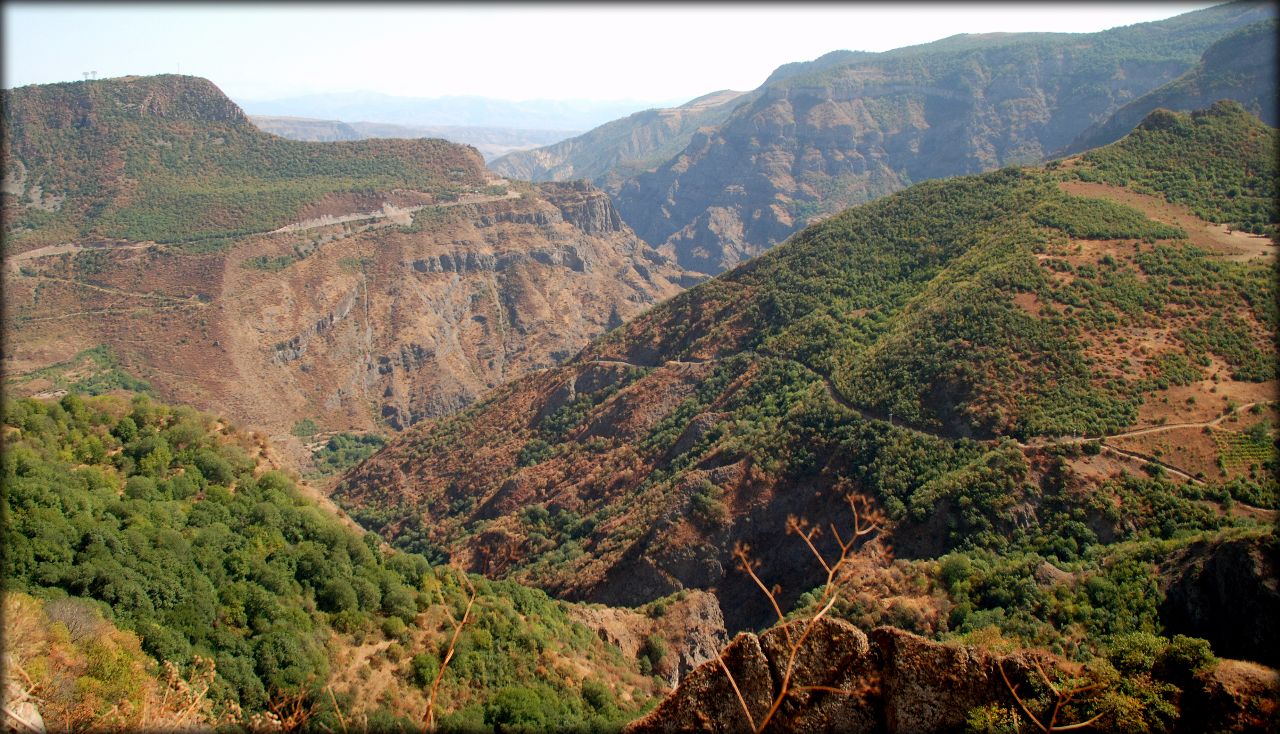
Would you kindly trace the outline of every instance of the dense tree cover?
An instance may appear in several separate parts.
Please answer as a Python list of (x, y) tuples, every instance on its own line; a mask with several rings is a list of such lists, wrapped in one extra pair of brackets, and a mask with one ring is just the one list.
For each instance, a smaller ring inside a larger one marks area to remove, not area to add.
[[(408, 626), (422, 624), (439, 598), (461, 610), (463, 592), (452, 573), (435, 570), (422, 556), (383, 550), (377, 535), (356, 533), (303, 497), (288, 476), (256, 467), (253, 443), (210, 417), (185, 407), (168, 407), (141, 395), (128, 402), (112, 396), (85, 399), (73, 393), (56, 402), (13, 400), (5, 409), (6, 450), (3, 459), (7, 527), (4, 550), (9, 587), (58, 604), (90, 604), (121, 628), (136, 633), (146, 654), (185, 667), (199, 657), (214, 661), (217, 675), (210, 695), (222, 705), (237, 704), (246, 712), (261, 711), (274, 696), (322, 688), (330, 673), (331, 638), (335, 633), (362, 636), (373, 630), (408, 641)], [(623, 671), (629, 664), (603, 647), (587, 629), (569, 622), (562, 606), (542, 593), (510, 584), (478, 581), (479, 602), (446, 678), (445, 711), (456, 708), (459, 726), (474, 721), (524, 721), (525, 711), (500, 713), (500, 703), (521, 685), (538, 685), (556, 691), (555, 701), (537, 709), (557, 721), (617, 722), (631, 710), (615, 703), (612, 692), (585, 694), (574, 680), (545, 670), (547, 656), (594, 656)], [(444, 650), (430, 650), (424, 654), (439, 662)]]
[(1247, 231), (1275, 236), (1280, 219), (1276, 202), (1276, 133), (1236, 102), (1224, 100), (1205, 110), (1185, 114), (1157, 109), (1131, 134), (1116, 143), (1085, 154), (1070, 173), (1082, 179), (1134, 186), (1138, 190), (1161, 195), (1170, 201), (1187, 206), (1200, 217)]
[(325, 474), (334, 474), (348, 470), (386, 445), (386, 439), (376, 434), (360, 434), (344, 432), (331, 436), (326, 443), (313, 453), (312, 458), (318, 472)]
[(249, 709), (261, 709), (272, 690), (291, 690), (328, 675), (323, 612), (393, 616), (411, 622), (418, 612), (418, 589), (430, 569), (424, 559), (401, 555), (385, 558), (373, 537), (359, 538), (300, 496), (288, 478), (274, 471), (254, 476), (255, 463), (240, 446), (222, 441), (210, 418), (184, 408), (170, 409), (140, 397), (127, 406), (117, 402), (87, 402), (72, 394), (58, 403), (14, 402), (8, 406), (5, 423), (21, 432), (4, 457), (10, 525), (6, 547), (11, 581), (34, 593), (60, 593), (107, 602), (120, 626), (139, 632), (145, 650), (158, 658), (185, 664), (197, 653), (216, 660), (222, 695)]

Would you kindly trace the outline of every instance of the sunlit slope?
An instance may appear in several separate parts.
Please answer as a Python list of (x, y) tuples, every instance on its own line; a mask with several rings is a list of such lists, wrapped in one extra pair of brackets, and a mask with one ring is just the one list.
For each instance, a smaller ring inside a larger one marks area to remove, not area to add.
[[(515, 382), (459, 416), (415, 430), (349, 474), (336, 495), (361, 518), (410, 548), (449, 554), (479, 572), (526, 581), (573, 598), (635, 604), (683, 587), (715, 588), (734, 624), (768, 615), (750, 581), (728, 571), (735, 542), (752, 543), (775, 572), (805, 567), (804, 549), (779, 543), (787, 515), (816, 518), (838, 510), (847, 491), (869, 496), (899, 524), (890, 541), (900, 554), (932, 557), (954, 547), (1081, 547), (1140, 534), (1158, 526), (1161, 502), (1182, 502), (1176, 482), (1214, 486), (1238, 480), (1228, 492), (1266, 507), (1274, 503), (1266, 406), (1275, 393), (1274, 242), (1240, 228), (1275, 228), (1275, 214), (1255, 215), (1256, 203), (1273, 199), (1275, 132), (1231, 102), (1191, 116), (1159, 112), (1120, 144), (1043, 169), (1017, 169), (922, 184), (806, 229), (779, 249), (682, 294), (597, 340), (569, 365)], [(1143, 489), (1163, 499), (1138, 502), (1122, 476), (1152, 461), (1166, 477)], [(1080, 474), (1047, 472), (1058, 451), (1076, 452)], [(1229, 458), (1255, 442), (1262, 452), (1252, 463)], [(1062, 546), (1081, 517), (1097, 526)], [(1103, 511), (1112, 502), (1130, 509), (1124, 519)], [(1213, 514), (1179, 515), (1197, 528)], [(1080, 459), (1085, 443), (1108, 452)], [(1175, 434), (1184, 450), (1174, 453), (1167, 443)], [(1251, 410), (1228, 421), (1223, 411)]]

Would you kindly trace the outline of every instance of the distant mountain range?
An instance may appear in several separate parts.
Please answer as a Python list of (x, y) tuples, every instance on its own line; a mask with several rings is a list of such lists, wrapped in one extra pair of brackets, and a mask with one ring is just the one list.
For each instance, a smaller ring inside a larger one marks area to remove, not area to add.
[(582, 178), (594, 181), (614, 194), (626, 176), (660, 165), (685, 147), (693, 134), (702, 127), (718, 125), (746, 98), (754, 94), (725, 90), (706, 95), (674, 108), (649, 109), (606, 124), (577, 137), (534, 150), (512, 153), (490, 163), (491, 169), (506, 176), (537, 181)]
[[(547, 181), (586, 176), (611, 192), (621, 215), (640, 236), (689, 269), (717, 273), (774, 246), (806, 224), (920, 181), (1042, 161), (1094, 128), (1088, 147), (1121, 137), (1156, 104), (1191, 109), (1225, 96), (1269, 115), (1274, 109), (1274, 27), (1227, 40), (1223, 37), (1275, 17), (1274, 6), (1234, 2), (1160, 21), (1087, 34), (1007, 33), (964, 35), (882, 53), (835, 51), (810, 62), (783, 65), (755, 91), (694, 111), (686, 107), (635, 114), (561, 143), (500, 158), (491, 165), (505, 174)], [(1157, 96), (1137, 101), (1185, 75), (1191, 74)]]
[(481, 127), (549, 130), (585, 130), (656, 105), (652, 102), (632, 100), (505, 100), (474, 96), (453, 96), (433, 98), (404, 97), (370, 92), (353, 92), (308, 95), (270, 100), (237, 100), (248, 115), (285, 116), (340, 120), (344, 122), (367, 121), (413, 126)]
[(321, 142), (368, 139), (366, 138), (437, 138), (476, 147), (487, 161), (505, 154), (551, 144), (575, 135), (580, 131), (454, 126), (413, 126), (371, 122), (347, 122), (299, 117), (250, 115), (249, 120), (261, 130), (293, 140)]
[(1066, 149), (1070, 154), (1110, 143), (1125, 135), (1149, 113), (1160, 108), (1183, 111), (1205, 107), (1220, 99), (1231, 99), (1239, 102), (1269, 125), (1275, 126), (1278, 120), (1276, 86), (1276, 38), (1278, 26), (1275, 18), (1252, 24), (1227, 35), (1207, 49), (1199, 63), (1180, 77), (1126, 105), (1113, 114), (1103, 123), (1090, 127)]

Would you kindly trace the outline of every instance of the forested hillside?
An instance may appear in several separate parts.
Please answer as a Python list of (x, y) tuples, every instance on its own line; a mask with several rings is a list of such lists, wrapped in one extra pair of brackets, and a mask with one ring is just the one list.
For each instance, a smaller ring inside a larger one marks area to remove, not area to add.
[(411, 188), (426, 192), (453, 196), (486, 183), (483, 162), (473, 150), (436, 140), (374, 140), (321, 144), (295, 142), (264, 133), (251, 125), (241, 110), (205, 79), (168, 75), (22, 87), (4, 92), (6, 207), (6, 240), (10, 253), (75, 237), (94, 236), (126, 240), (181, 243), (208, 248), (226, 244), (226, 238), (273, 230), (297, 218), (304, 208), (331, 193)]
[[(731, 628), (753, 628), (774, 616), (768, 600), (739, 568), (734, 549), (747, 548), (760, 578), (782, 584), (781, 602), (803, 604), (824, 573), (789, 527), (823, 528), (813, 542), (830, 554), (852, 495), (885, 521), (834, 612), (864, 627), (884, 622), (932, 636), (999, 633), (1018, 643), (1106, 655), (1131, 634), (1204, 636), (1217, 654), (1275, 662), (1277, 639), (1237, 609), (1280, 611), (1268, 581), (1272, 536), (1277, 501), (1274, 240), (1247, 230), (1275, 231), (1275, 132), (1232, 102), (1189, 115), (1159, 112), (1116, 145), (1048, 166), (924, 183), (806, 229), (778, 249), (683, 294), (597, 340), (569, 365), (515, 382), (460, 415), (411, 432), (346, 476), (335, 495), (356, 517), (402, 546), (442, 555), (493, 577), (518, 579), (568, 598), (634, 605), (685, 587), (714, 590)], [(1234, 602), (1196, 575), (1206, 562), (1232, 568)]]
[[(6, 406), (4, 470), (7, 645), (53, 728), (164, 727), (221, 721), (267, 727), (272, 716), (319, 729), (363, 724), (376, 729), (421, 727), (428, 710), (427, 699), (447, 651), (455, 653), (443, 673), (435, 713), (444, 727), (619, 725), (652, 695), (656, 684), (586, 628), (569, 620), (567, 606), (517, 585), (468, 578), (415, 555), (387, 549), (376, 535), (357, 530), (303, 496), (289, 477), (265, 464), (263, 441), (189, 408), (165, 406), (140, 396), (128, 401), (112, 396), (85, 399), (73, 394), (57, 402), (13, 401)], [(467, 624), (453, 646), (454, 623), (466, 614)], [(176, 711), (167, 696), (192, 708)]]
[(1277, 122), (1276, 95), (1276, 42), (1277, 22), (1273, 19), (1251, 24), (1222, 38), (1206, 50), (1199, 63), (1180, 77), (1120, 108), (1105, 121), (1086, 130), (1068, 147), (1067, 152), (1074, 153), (1108, 144), (1124, 136), (1154, 109), (1187, 111), (1204, 107), (1222, 99), (1230, 99), (1239, 102), (1266, 123), (1274, 126)]

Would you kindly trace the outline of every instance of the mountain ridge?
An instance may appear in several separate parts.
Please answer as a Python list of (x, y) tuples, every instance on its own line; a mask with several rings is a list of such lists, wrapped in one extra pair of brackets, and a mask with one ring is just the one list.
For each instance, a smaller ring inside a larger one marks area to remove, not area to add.
[[(1129, 102), (1187, 71), (1209, 45), (1245, 23), (1275, 16), (1267, 6), (1237, 3), (1187, 13), (1173, 18), (1086, 34), (1044, 33), (971, 34), (879, 53), (835, 51), (811, 61), (782, 65), (722, 122), (703, 132), (686, 131), (688, 145), (662, 161), (601, 171), (599, 165), (628, 157), (619, 151), (629, 140), (610, 141), (611, 130), (624, 126), (622, 119), (580, 138), (582, 151), (540, 149), (520, 154), (509, 175), (589, 177), (611, 193), (624, 219), (645, 240), (688, 269), (715, 274), (767, 249), (808, 223), (922, 180), (1039, 162)], [(582, 159), (597, 163), (582, 169)]]
[(291, 426), (309, 419), (332, 431), (383, 432), (457, 409), (505, 379), (567, 359), (591, 337), (688, 284), (686, 275), (623, 226), (606, 194), (587, 185), (510, 183), (487, 172), (476, 149), (439, 140), (369, 140), (327, 143), (292, 142), (260, 131), (206, 80), (170, 76), (82, 82), (6, 92), (6, 383), (26, 395), (57, 389), (43, 376), (54, 365), (89, 364), (84, 356), (108, 350), (119, 369), (147, 382), (162, 395), (249, 422), (277, 438), (304, 469), (311, 461)]
[[(1119, 144), (1043, 169), (1016, 169), (922, 184), (810, 226), (780, 248), (677, 296), (594, 341), (569, 364), (506, 385), (463, 413), (409, 432), (343, 478), (334, 497), (357, 518), (409, 547), (446, 556), (476, 571), (539, 586), (561, 597), (630, 605), (684, 588), (714, 589), (731, 631), (760, 624), (771, 612), (751, 581), (733, 572), (732, 547), (757, 547), (762, 577), (790, 579), (782, 602), (796, 600), (818, 577), (806, 574), (804, 544), (782, 542), (784, 516), (821, 525), (839, 509), (847, 492), (869, 499), (895, 523), (884, 552), (925, 565), (948, 553), (1039, 554), (1066, 564), (1160, 533), (1140, 508), (1121, 523), (1105, 506), (1171, 507), (1189, 533), (1252, 522), (1175, 496), (1185, 487), (1234, 486), (1269, 518), (1276, 502), (1264, 468), (1214, 462), (1221, 405), (1251, 406), (1223, 441), (1256, 422), (1267, 430), (1275, 384), (1275, 312), (1269, 306), (1274, 240), (1215, 225), (1184, 208), (1185, 179), (1159, 176), (1173, 155), (1185, 167), (1220, 161), (1220, 188), (1196, 194), (1200, 207), (1241, 226), (1225, 188), (1249, 181), (1251, 207), (1271, 197), (1275, 132), (1230, 102), (1194, 115), (1157, 114)], [(1090, 528), (1070, 551), (1051, 540), (1076, 521)], [(1131, 193), (1113, 180), (1144, 188), (1149, 175), (1158, 196)], [(1184, 452), (1172, 457), (1167, 437), (1176, 437)]]

